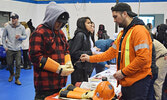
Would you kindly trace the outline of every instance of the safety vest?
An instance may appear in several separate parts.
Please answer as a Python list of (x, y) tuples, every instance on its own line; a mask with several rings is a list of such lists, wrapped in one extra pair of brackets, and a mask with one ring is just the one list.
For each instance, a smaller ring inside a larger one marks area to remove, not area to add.
[[(119, 83), (123, 86), (130, 86), (136, 82), (144, 78), (148, 75), (151, 75), (151, 67), (152, 45), (152, 41), (149, 33), (145, 27), (141, 25), (137, 25), (133, 27), (131, 27), (128, 31), (125, 36), (125, 38), (123, 35), (123, 31), (122, 31), (118, 34), (117, 38), (111, 48), (105, 52), (101, 54), (92, 56), (91, 55), (89, 60), (91, 63), (105, 61), (115, 57), (119, 60), (117, 63), (117, 70), (120, 70), (127, 76), (119, 81)], [(121, 40), (123, 36), (124, 38), (123, 40)], [(118, 64), (120, 64), (120, 69), (118, 65)], [(120, 52), (121, 54), (121, 55), (119, 54)], [(138, 31), (141, 30), (140, 32)], [(133, 60), (133, 64), (132, 62)], [(137, 40), (134, 40), (135, 39)], [(122, 44), (121, 42), (122, 41)], [(121, 44), (123, 45), (120, 45)], [(110, 54), (112, 55), (109, 55)], [(121, 59), (123, 60), (120, 60)]]
[[(129, 40), (132, 33), (133, 29), (132, 29), (129, 34), (126, 40), (125, 49), (125, 67), (130, 64), (130, 58), (129, 53), (130, 55), (129, 50), (130, 52), (129, 47), (130, 42), (129, 41), (131, 40)], [(121, 34), (119, 34), (118, 37), (119, 38)]]

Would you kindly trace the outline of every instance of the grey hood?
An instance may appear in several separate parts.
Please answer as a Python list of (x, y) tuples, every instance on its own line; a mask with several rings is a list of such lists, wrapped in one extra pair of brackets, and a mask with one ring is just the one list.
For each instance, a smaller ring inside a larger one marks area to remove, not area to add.
[(66, 13), (66, 14), (69, 19), (69, 15), (67, 11), (62, 7), (58, 5), (54, 2), (50, 2), (48, 6), (46, 7), (45, 16), (43, 20), (43, 24), (49, 28), (53, 31), (54, 30), (54, 26), (56, 21), (61, 14)]

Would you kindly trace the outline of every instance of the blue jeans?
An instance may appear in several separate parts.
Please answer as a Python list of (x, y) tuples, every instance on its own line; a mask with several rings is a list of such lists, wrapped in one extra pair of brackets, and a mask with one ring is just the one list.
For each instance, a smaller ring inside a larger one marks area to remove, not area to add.
[(140, 80), (136, 82), (131, 86), (127, 87), (123, 87), (121, 88), (122, 94), (122, 100), (146, 100), (147, 98), (148, 93), (151, 80), (151, 76), (149, 75), (147, 76), (143, 79)]
[(96, 74), (101, 72), (105, 70), (105, 66), (100, 64), (94, 64), (95, 70), (96, 70)]
[(149, 90), (147, 97), (147, 100), (157, 100), (155, 99), (155, 95), (154, 86), (153, 85), (158, 76), (158, 72), (157, 74), (153, 74), (153, 78), (151, 80)]

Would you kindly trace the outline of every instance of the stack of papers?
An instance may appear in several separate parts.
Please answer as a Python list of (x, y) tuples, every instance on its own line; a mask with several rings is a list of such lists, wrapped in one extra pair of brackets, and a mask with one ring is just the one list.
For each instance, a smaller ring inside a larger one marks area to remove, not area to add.
[(117, 88), (117, 81), (113, 76), (114, 74), (117, 70), (116, 65), (110, 65), (110, 68), (97, 74), (92, 77), (88, 79), (88, 82), (82, 82), (81, 86), (79, 87), (86, 89), (95, 90), (97, 86), (101, 81), (102, 83), (102, 78), (105, 77), (107, 77), (107, 80), (113, 85), (114, 89), (114, 90), (117, 96), (121, 91), (121, 87), (119, 84)]

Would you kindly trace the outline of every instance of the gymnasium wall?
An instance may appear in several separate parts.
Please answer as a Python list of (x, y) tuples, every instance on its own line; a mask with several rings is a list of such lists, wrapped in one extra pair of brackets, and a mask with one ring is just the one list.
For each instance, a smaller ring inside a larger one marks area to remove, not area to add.
[[(110, 10), (112, 6), (113, 6), (117, 3), (113, 2), (99, 2), (97, 3), (93, 2), (94, 0), (92, 0), (92, 3), (90, 2), (86, 3), (80, 2), (82, 3), (57, 3), (62, 6), (69, 12), (70, 16), (69, 22), (70, 28), (70, 33), (72, 38), (74, 32), (76, 28), (76, 22), (79, 17), (85, 16), (89, 16), (95, 24), (96, 25), (95, 30), (97, 33), (98, 29), (98, 25), (100, 24), (104, 24), (108, 34), (109, 34), (111, 38), (114, 38), (113, 33), (115, 33), (115, 24), (113, 21), (111, 10)], [(20, 17), (19, 21), (27, 21), (30, 19), (32, 19), (33, 24), (35, 27), (41, 23), (44, 17), (45, 9), (47, 5), (48, 2), (43, 3), (37, 2), (33, 2), (29, 3), (23, 0), (24, 2), (9, 0), (1, 0), (0, 3), (0, 11), (4, 11), (13, 12), (17, 13)], [(167, 0), (162, 0), (159, 2), (155, 0), (151, 0), (154, 2), (146, 2), (146, 0), (145, 1), (140, 3), (140, 9), (139, 7), (139, 3), (137, 2), (129, 2), (127, 3), (131, 5), (133, 11), (139, 14), (164, 14), (164, 23), (166, 22), (167, 16)], [(80, 0), (85, 2), (88, 0)], [(26, 0), (29, 1), (34, 1), (32, 0)], [(60, 1), (62, 0), (57, 0)], [(133, 1), (135, 0), (130, 0)], [(119, 31), (121, 30), (120, 28)], [(68, 1), (70, 0), (66, 0)]]

